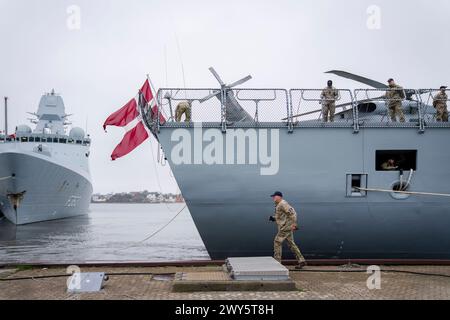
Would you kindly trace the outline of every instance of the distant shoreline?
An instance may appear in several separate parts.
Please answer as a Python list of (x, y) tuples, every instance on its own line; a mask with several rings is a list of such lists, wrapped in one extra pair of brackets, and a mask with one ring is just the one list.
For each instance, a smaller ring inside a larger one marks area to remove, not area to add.
[(98, 201), (100, 202), (91, 201), (91, 204), (185, 204), (184, 200), (183, 202), (104, 202)]
[(171, 203), (184, 203), (184, 200), (181, 194), (165, 194), (157, 192), (142, 191), (140, 192), (116, 193), (102, 194), (97, 193), (92, 195), (91, 203), (114, 203), (121, 204), (132, 203), (137, 204), (148, 203), (152, 204)]

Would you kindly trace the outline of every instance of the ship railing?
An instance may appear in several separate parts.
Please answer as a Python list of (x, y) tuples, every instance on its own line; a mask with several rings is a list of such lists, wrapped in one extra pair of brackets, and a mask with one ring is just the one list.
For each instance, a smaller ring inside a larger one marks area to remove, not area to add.
[[(167, 121), (163, 126), (178, 127), (191, 127), (195, 123), (201, 122), (203, 127), (217, 127), (225, 131), (227, 127), (253, 127), (257, 126), (272, 127), (289, 127), (291, 118), (288, 94), (287, 90), (278, 88), (258, 89), (247, 88), (243, 89), (214, 89), (210, 88), (194, 89), (172, 88), (163, 88), (158, 91), (157, 97), (159, 113), (163, 115)], [(190, 111), (190, 121), (186, 121), (185, 113), (181, 118), (177, 116), (177, 107), (182, 102), (189, 102), (191, 106)], [(159, 119), (159, 115), (152, 118), (156, 119), (158, 130), (161, 125)], [(144, 116), (147, 121), (151, 121), (149, 115)]]
[[(437, 94), (442, 90), (438, 89), (419, 89), (418, 94), (420, 98), (421, 104), (421, 113), (423, 116), (423, 122), (424, 128), (430, 128), (437, 127), (435, 128), (444, 127), (450, 127), (450, 124), (448, 120), (448, 106), (450, 101), (448, 97), (450, 96), (450, 89), (445, 90), (447, 95), (447, 99), (437, 97)], [(434, 102), (441, 103), (447, 105), (447, 116), (442, 118), (439, 117), (436, 109), (434, 106)]]
[[(327, 99), (322, 95), (323, 89), (292, 89), (289, 91), (291, 115), (291, 119), (294, 128), (309, 127), (327, 127), (331, 128), (342, 127), (347, 128), (351, 127), (357, 130), (356, 123), (356, 115), (354, 107), (354, 99), (351, 90), (345, 89), (337, 89), (337, 97), (332, 99)], [(330, 114), (325, 112), (330, 103), (334, 103), (335, 108), (334, 119)]]
[[(358, 123), (358, 127), (367, 127), (371, 128), (382, 127), (416, 127), (423, 131), (421, 100), (417, 89), (400, 89), (383, 88), (379, 89), (358, 89), (354, 90), (355, 108), (355, 112), (357, 116)], [(401, 103), (401, 108), (404, 118), (404, 122), (399, 112), (395, 112), (395, 122), (393, 119), (393, 114), (391, 110), (395, 110), (395, 105)], [(389, 92), (394, 91), (399, 93), (398, 97), (390, 97)]]
[(66, 135), (56, 135), (34, 134), (27, 134), (19, 133), (14, 136), (10, 135), (6, 137), (4, 135), (0, 136), (0, 143), (25, 143), (29, 142), (34, 143), (70, 144), (90, 146), (91, 142), (91, 138), (78, 139), (74, 139)]
[[(219, 89), (209, 88), (195, 89), (173, 88), (163, 88), (158, 91), (158, 116), (152, 115), (149, 109), (144, 116), (148, 126), (160, 130), (159, 113), (168, 120), (162, 125), (174, 127), (191, 127), (195, 123), (201, 122), (203, 127), (216, 127), (226, 131), (226, 127), (253, 127), (257, 126), (272, 127), (287, 127), (291, 132), (297, 128), (317, 127), (332, 128), (340, 127), (345, 128), (352, 127), (356, 133), (361, 127), (374, 128), (392, 127), (405, 128), (417, 128), (422, 132), (428, 127), (450, 127), (449, 122), (440, 122), (436, 117), (436, 111), (433, 106), (433, 102), (439, 89), (403, 89), (399, 98), (388, 98), (387, 92), (400, 90), (387, 88), (373, 89), (357, 89), (353, 91), (346, 89), (338, 89), (338, 96), (334, 100), (336, 108), (333, 122), (325, 122), (323, 108), (328, 101), (321, 96), (323, 89), (292, 89), (288, 91), (284, 89)], [(184, 114), (181, 121), (177, 121), (176, 112), (178, 104), (183, 101), (188, 101), (191, 105), (191, 120), (186, 123)], [(405, 121), (400, 121), (400, 115), (396, 113), (396, 121), (391, 120), (390, 108), (400, 101)], [(234, 113), (234, 119), (230, 119), (230, 102), (232, 109), (241, 108), (245, 115), (245, 121), (237, 121)]]

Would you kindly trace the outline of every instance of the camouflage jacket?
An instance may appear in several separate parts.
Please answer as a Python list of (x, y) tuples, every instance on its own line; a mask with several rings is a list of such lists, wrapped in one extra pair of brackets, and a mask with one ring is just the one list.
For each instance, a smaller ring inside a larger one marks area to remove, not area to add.
[(292, 224), (293, 225), (297, 225), (297, 214), (295, 210), (292, 206), (290, 206), (288, 202), (284, 200), (281, 201), (281, 202), (276, 205), (275, 212), (275, 216), (276, 222), (280, 231), (291, 231)]
[(323, 89), (321, 95), (321, 99), (325, 101), (322, 102), (327, 103), (334, 103), (337, 99), (339, 95), (338, 90), (334, 87), (327, 87)]
[(191, 108), (191, 104), (190, 103), (186, 101), (183, 101), (179, 103), (177, 107), (177, 109), (187, 109)]
[(440, 92), (434, 97), (433, 106), (434, 108), (441, 107), (447, 107), (448, 94)]
[(393, 87), (389, 87), (389, 89), (386, 93), (385, 97), (388, 101), (389, 106), (390, 105), (394, 104), (401, 103), (402, 100), (405, 99), (405, 93), (403, 87), (399, 86), (400, 85), (396, 85)]

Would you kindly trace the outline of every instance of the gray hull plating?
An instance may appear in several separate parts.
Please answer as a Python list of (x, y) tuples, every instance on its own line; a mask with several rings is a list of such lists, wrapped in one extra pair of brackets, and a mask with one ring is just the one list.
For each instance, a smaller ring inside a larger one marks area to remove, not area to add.
[[(299, 128), (290, 133), (285, 129), (279, 129), (279, 159), (280, 163), (278, 175), (262, 176), (258, 165), (236, 165), (174, 164), (172, 150), (177, 143), (170, 138), (175, 128), (163, 126), (158, 136), (193, 218), (211, 258), (221, 259), (233, 256), (263, 256), (272, 255), (276, 226), (268, 221), (268, 217), (273, 214), (273, 205), (269, 196), (276, 189), (284, 192), (286, 200), (294, 206), (299, 214), (300, 231), (295, 234), (296, 240), (305, 256), (311, 258), (347, 258), (450, 259), (450, 199), (445, 197), (411, 196), (402, 200), (395, 199), (390, 193), (369, 192), (366, 197), (355, 198), (347, 197), (347, 174), (367, 174), (369, 188), (391, 189), (392, 184), (399, 179), (399, 172), (376, 171), (375, 156), (377, 150), (417, 150), (417, 169), (411, 182), (410, 191), (450, 193), (450, 150), (446, 147), (450, 138), (450, 129), (428, 128), (424, 134), (419, 134), (417, 128), (362, 128), (357, 135), (347, 128)], [(285, 248), (285, 257), (292, 257)]]
[[(14, 173), (15, 177), (0, 181), (0, 209), (10, 222), (20, 225), (43, 221), (59, 219), (81, 215), (88, 213), (92, 188), (91, 182), (84, 176), (62, 165), (28, 154), (17, 152), (5, 152), (0, 154), (0, 177), (9, 177)], [(12, 203), (7, 195), (20, 193), (25, 192), (23, 199), (14, 211)]]

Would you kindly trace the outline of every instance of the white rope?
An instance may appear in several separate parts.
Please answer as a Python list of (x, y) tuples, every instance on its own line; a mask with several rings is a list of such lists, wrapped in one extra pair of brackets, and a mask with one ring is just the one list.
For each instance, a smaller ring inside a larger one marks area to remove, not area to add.
[(403, 191), (406, 190), (407, 190), (407, 189), (410, 185), (412, 179), (413, 173), (414, 175), (414, 171), (412, 168), (410, 171), (410, 174), (406, 184), (403, 189)]
[(435, 193), (421, 192), (417, 192), (401, 191), (389, 190), (383, 189), (379, 189), (361, 188), (354, 188), (356, 189), (364, 191), (376, 192), (395, 193), (403, 194), (416, 195), (438, 196), (446, 197), (450, 197), (450, 194)]
[[(144, 239), (124, 248), (113, 251), (115, 252), (119, 252), (124, 251), (137, 246), (138, 245), (145, 242), (154, 237), (169, 226), (180, 215), (187, 207), (186, 203), (167, 223), (148, 236)], [(159, 177), (156, 165), (155, 158), (153, 150), (153, 144), (150, 139), (151, 150), (155, 173), (157, 180), (158, 185), (160, 190), (159, 190), (162, 195), (162, 188)], [(167, 203), (164, 202), (165, 205), (169, 212), (175, 212), (170, 209), (170, 208)]]
[(4, 177), (0, 178), (0, 182), (1, 181), (7, 180), (13, 178), (13, 176), (7, 176), (9, 177)]
[(134, 247), (147, 241), (155, 236), (166, 228), (183, 212), (187, 207), (185, 204), (184, 207), (171, 219), (163, 226), (144, 239), (135, 243), (135, 244), (129, 246), (121, 249), (116, 250), (113, 252), (120, 252)]

